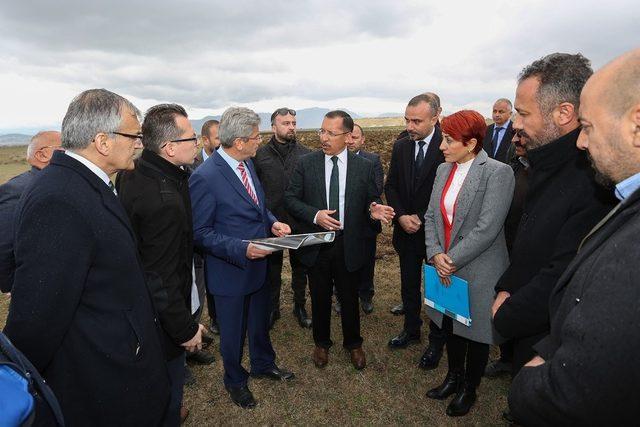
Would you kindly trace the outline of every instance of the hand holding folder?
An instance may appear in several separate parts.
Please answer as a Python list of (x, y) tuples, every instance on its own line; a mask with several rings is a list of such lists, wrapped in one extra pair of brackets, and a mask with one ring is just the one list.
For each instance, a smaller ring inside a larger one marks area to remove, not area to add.
[(449, 276), (450, 284), (446, 285), (442, 284), (440, 278), (436, 269), (429, 265), (424, 265), (424, 276), (425, 304), (449, 317), (470, 327), (472, 321), (470, 313), (469, 295), (468, 282), (456, 276)]

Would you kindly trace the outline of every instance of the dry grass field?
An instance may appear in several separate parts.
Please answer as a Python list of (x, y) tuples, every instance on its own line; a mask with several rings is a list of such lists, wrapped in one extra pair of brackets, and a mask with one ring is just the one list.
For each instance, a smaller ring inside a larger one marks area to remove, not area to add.
[[(185, 401), (191, 412), (186, 426), (233, 425), (431, 425), (446, 426), (469, 425), (504, 425), (500, 414), (506, 407), (506, 399), (509, 383), (508, 379), (484, 380), (480, 387), (478, 401), (468, 416), (458, 419), (449, 418), (444, 413), (447, 403), (430, 400), (424, 396), (428, 389), (439, 384), (446, 374), (446, 355), (437, 371), (423, 372), (416, 367), (425, 344), (412, 346), (405, 350), (391, 351), (387, 348), (387, 340), (402, 328), (402, 319), (389, 314), (389, 308), (399, 302), (399, 269), (397, 257), (391, 246), (391, 228), (386, 226), (378, 241), (378, 252), (375, 283), (374, 313), (362, 316), (362, 333), (368, 360), (367, 368), (358, 372), (350, 365), (348, 353), (341, 349), (340, 318), (334, 314), (332, 323), (333, 339), (337, 344), (331, 349), (329, 364), (324, 370), (317, 370), (309, 359), (314, 347), (310, 330), (299, 328), (293, 317), (289, 270), (283, 272), (282, 317), (276, 324), (271, 335), (278, 357), (278, 364), (295, 372), (296, 378), (292, 383), (276, 383), (266, 380), (251, 380), (250, 387), (259, 403), (257, 408), (249, 411), (240, 409), (231, 403), (222, 383), (223, 368), (215, 345), (217, 359), (213, 365), (192, 367), (198, 383), (185, 389)], [(394, 138), (403, 128), (365, 128), (369, 150), (381, 153), (384, 166), (387, 171)], [(0, 148), (0, 182), (26, 169), (26, 165), (21, 162), (18, 149)], [(310, 147), (318, 146), (317, 136), (311, 132), (300, 132), (299, 139)], [(0, 328), (4, 325), (9, 303), (5, 294), (0, 299)], [(245, 367), (249, 366), (245, 354)]]

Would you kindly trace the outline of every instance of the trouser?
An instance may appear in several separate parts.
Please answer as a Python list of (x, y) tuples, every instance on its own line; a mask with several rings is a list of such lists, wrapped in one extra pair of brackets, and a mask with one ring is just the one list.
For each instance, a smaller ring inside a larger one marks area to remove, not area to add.
[(515, 377), (521, 368), (534, 357), (537, 353), (533, 350), (533, 346), (546, 336), (546, 332), (538, 335), (521, 338), (513, 338), (513, 343), (512, 377)]
[(198, 313), (196, 313), (196, 321), (200, 322), (204, 306), (205, 296), (207, 305), (208, 313), (212, 323), (216, 323), (216, 312), (214, 298), (212, 294), (211, 295), (208, 288), (206, 285), (206, 278), (204, 265), (203, 263), (200, 265), (196, 264), (195, 269), (196, 286), (197, 286), (201, 305), (200, 309)]
[[(280, 312), (280, 299), (282, 280), (281, 274), (283, 265), (284, 251), (276, 251), (268, 256), (268, 272), (271, 291), (270, 292), (270, 310)], [(291, 267), (291, 285), (294, 297), (294, 303), (297, 305), (305, 305), (306, 299), (305, 295), (307, 284), (307, 269), (299, 260), (296, 251), (289, 250), (289, 260)]]
[(169, 377), (170, 389), (170, 398), (164, 421), (164, 425), (167, 427), (175, 427), (180, 425), (180, 410), (182, 405), (185, 369), (185, 355), (184, 351), (181, 355), (167, 362), (167, 368)]
[[(401, 295), (405, 313), (404, 318), (404, 330), (410, 335), (420, 335), (421, 331), (422, 321), (420, 316), (422, 305), (422, 272), (425, 253), (421, 252), (419, 253), (414, 249), (408, 249), (402, 251), (399, 255), (401, 275)], [(429, 345), (439, 350), (443, 348), (446, 340), (447, 334), (434, 322), (430, 320), (429, 329)]]
[(471, 340), (454, 334), (452, 331), (453, 327), (453, 320), (445, 316), (443, 319), (442, 329), (448, 332), (448, 336), (446, 342), (448, 362), (450, 372), (463, 372), (466, 381), (476, 388), (479, 386), (487, 364), (489, 355), (489, 345)]
[(374, 282), (375, 266), (376, 244), (376, 237), (371, 238), (365, 238), (365, 262), (359, 274), (359, 296), (362, 301), (371, 301), (374, 295)]
[(246, 386), (249, 374), (241, 365), (245, 338), (248, 334), (250, 357), (251, 371), (255, 373), (261, 373), (269, 370), (275, 366), (275, 355), (269, 335), (268, 318), (269, 287), (266, 283), (257, 291), (249, 295), (235, 296), (214, 296), (217, 310), (217, 317), (220, 333), (220, 350), (224, 368), (224, 385), (232, 387)]
[(344, 244), (343, 235), (337, 235), (333, 243), (322, 244), (315, 263), (309, 270), (310, 290), (313, 314), (313, 336), (316, 346), (328, 349), (333, 345), (330, 332), (331, 314), (332, 289), (335, 285), (341, 305), (341, 321), (343, 336), (343, 346), (349, 350), (361, 348), (363, 340), (360, 334), (360, 322), (357, 280), (359, 272), (349, 272), (345, 266)]
[(514, 349), (513, 340), (509, 340), (499, 345), (500, 349), (500, 361), (506, 363), (512, 363), (513, 359), (513, 355)]

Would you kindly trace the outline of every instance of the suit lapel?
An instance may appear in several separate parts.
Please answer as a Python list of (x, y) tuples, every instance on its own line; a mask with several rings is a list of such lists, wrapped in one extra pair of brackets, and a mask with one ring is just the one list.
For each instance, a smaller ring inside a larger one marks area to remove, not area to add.
[(415, 142), (408, 137), (401, 147), (401, 164), (403, 165), (401, 173), (405, 175), (404, 181), (406, 186), (406, 194), (413, 194), (414, 188), (413, 189), (414, 179), (413, 180), (414, 172), (414, 152)]
[(345, 187), (345, 201), (344, 214), (346, 219), (346, 212), (348, 212), (349, 201), (353, 192), (355, 191), (354, 187), (358, 181), (355, 178), (359, 172), (356, 169), (358, 166), (356, 155), (347, 150), (347, 170)]
[(485, 165), (488, 157), (485, 152), (480, 151), (474, 160), (464, 181), (456, 202), (454, 221), (451, 236), (452, 246), (472, 205), (479, 187), (481, 183)]
[(436, 166), (437, 157), (440, 147), (442, 140), (442, 136), (441, 132), (439, 128), (435, 128), (433, 137), (430, 142), (427, 150), (425, 154), (424, 162), (419, 173), (418, 181), (415, 188), (418, 189), (422, 185), (423, 185), (431, 169)]
[[(450, 174), (453, 165), (448, 162), (446, 166), (440, 175), (436, 177), (436, 178), (432, 192), (433, 195), (437, 195), (441, 199), (445, 184)], [(445, 238), (444, 233), (444, 222), (441, 211), (440, 206), (440, 201), (439, 199), (434, 212), (434, 220), (437, 225), (436, 228), (438, 231), (438, 237), (439, 241), (442, 245), (444, 247)]]
[(495, 124), (493, 124), (488, 127), (486, 136), (487, 140), (484, 145), (486, 146), (485, 150), (489, 156), (489, 157), (493, 158), (494, 148), (495, 148), (493, 144), (493, 138), (495, 126)]
[[(250, 197), (246, 189), (238, 177), (226, 161), (218, 154), (214, 153), (214, 160), (221, 173), (230, 184), (233, 189), (243, 198), (248, 202), (259, 212), (261, 212), (261, 210)], [(254, 170), (249, 170), (252, 175), (252, 179), (257, 176)], [(254, 187), (257, 187), (255, 179), (254, 181)], [(264, 202), (259, 199), (260, 204)]]
[(321, 204), (318, 206), (325, 206), (324, 210), (325, 209), (329, 209), (327, 202), (326, 174), (325, 167), (325, 156), (323, 152), (319, 151), (317, 156), (318, 160), (312, 163), (314, 170), (313, 176), (315, 176), (317, 180), (317, 187), (321, 196)]

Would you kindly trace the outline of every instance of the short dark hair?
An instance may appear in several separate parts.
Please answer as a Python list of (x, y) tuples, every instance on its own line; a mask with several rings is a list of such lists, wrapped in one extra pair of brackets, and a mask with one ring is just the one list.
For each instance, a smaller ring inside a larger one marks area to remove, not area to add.
[(518, 77), (518, 84), (529, 78), (538, 78), (540, 83), (536, 97), (539, 106), (543, 114), (548, 114), (561, 103), (566, 102), (571, 103), (577, 111), (579, 107), (580, 94), (587, 80), (593, 73), (590, 61), (581, 54), (553, 53), (533, 62), (522, 70)]
[(201, 136), (209, 136), (209, 131), (211, 127), (221, 124), (218, 120), (212, 119), (204, 122), (201, 129)]
[(290, 109), (286, 107), (281, 107), (283, 108), (279, 108), (272, 113), (270, 120), (272, 127), (275, 123), (275, 118), (278, 116), (285, 116), (291, 114), (292, 116), (296, 116), (296, 111), (292, 109)]
[(342, 110), (334, 110), (325, 114), (325, 117), (331, 119), (338, 118), (342, 118), (342, 123), (343, 131), (348, 132), (353, 132), (354, 122), (351, 116), (346, 112)]
[(183, 107), (177, 104), (159, 104), (148, 109), (145, 115), (142, 127), (143, 136), (142, 141), (144, 148), (157, 153), (159, 152), (163, 142), (176, 139), (185, 131), (178, 127), (175, 121), (176, 116), (189, 117)]
[(432, 93), (424, 93), (413, 97), (409, 102), (408, 106), (414, 107), (418, 105), (423, 102), (428, 104), (432, 112), (432, 117), (437, 116), (440, 106), (440, 101), (438, 96)]

